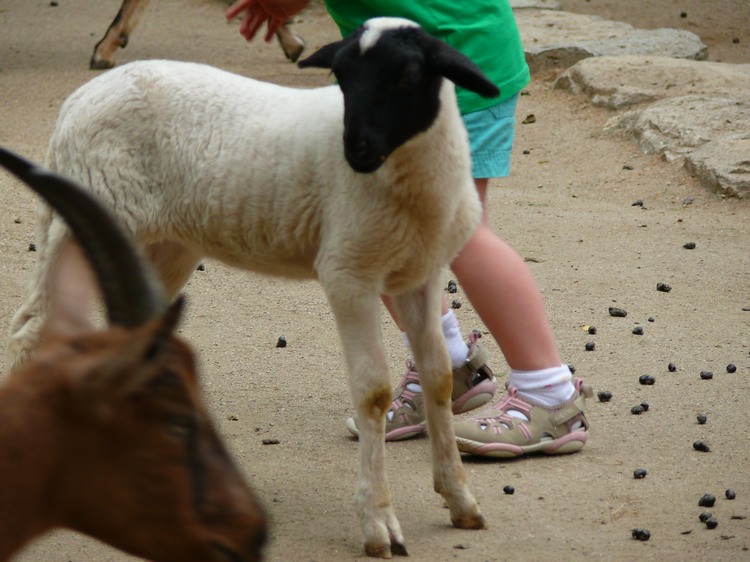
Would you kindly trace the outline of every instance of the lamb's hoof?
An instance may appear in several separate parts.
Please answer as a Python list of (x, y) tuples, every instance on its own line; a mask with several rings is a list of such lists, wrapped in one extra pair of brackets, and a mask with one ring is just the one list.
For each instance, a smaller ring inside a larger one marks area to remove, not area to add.
[(113, 68), (115, 64), (114, 60), (108, 60), (100, 59), (95, 55), (90, 58), (90, 70), (105, 70)]
[(477, 514), (469, 515), (464, 517), (452, 519), (452, 523), (456, 528), (474, 530), (480, 530), (487, 529), (488, 527), (484, 518), (480, 513), (475, 513)]
[(376, 558), (389, 559), (394, 555), (401, 556), (409, 556), (404, 544), (396, 542), (389, 544), (380, 544), (376, 545), (372, 544), (365, 544), (365, 549), (367, 556)]
[(305, 49), (305, 43), (300, 37), (294, 36), (300, 42), (292, 48), (284, 48), (284, 53), (286, 57), (290, 62), (295, 63), (299, 58), (302, 54)]

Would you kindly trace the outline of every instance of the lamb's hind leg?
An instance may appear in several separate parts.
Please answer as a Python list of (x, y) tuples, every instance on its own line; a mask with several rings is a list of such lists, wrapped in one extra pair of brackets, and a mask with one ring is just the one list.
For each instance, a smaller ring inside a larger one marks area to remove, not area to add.
[(420, 376), (420, 382), (423, 389), (428, 431), (431, 443), (433, 474), (435, 490), (443, 496), (449, 508), (452, 522), (457, 528), (476, 529), (486, 528), (486, 523), (468, 486), (467, 479), (457, 447), (453, 427), (453, 415), (451, 410), (452, 376), (450, 361), (440, 323), (441, 295), (439, 276), (436, 276), (421, 288), (395, 297), (394, 302), (400, 322), (407, 332)]
[(356, 281), (333, 283), (322, 280), (337, 323), (345, 355), (351, 393), (356, 412), (359, 435), (360, 470), (356, 494), (357, 513), (363, 530), (366, 554), (373, 557), (390, 558), (392, 554), (406, 555), (401, 529), (392, 506), (390, 492), (385, 472), (385, 416), (391, 402), (391, 390), (381, 332), (379, 300), (377, 294), (365, 289), (357, 291), (355, 287)]

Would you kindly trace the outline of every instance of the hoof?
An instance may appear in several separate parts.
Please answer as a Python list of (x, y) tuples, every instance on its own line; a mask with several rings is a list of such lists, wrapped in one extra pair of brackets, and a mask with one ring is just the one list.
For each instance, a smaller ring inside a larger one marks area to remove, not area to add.
[(90, 70), (105, 70), (113, 68), (115, 64), (114, 60), (109, 61), (92, 56), (90, 63)]
[(371, 545), (365, 544), (365, 549), (367, 556), (376, 558), (389, 559), (394, 555), (399, 556), (409, 556), (406, 548), (404, 544), (396, 542), (387, 545)]
[(452, 519), (452, 523), (456, 528), (474, 530), (482, 530), (488, 528), (484, 517), (479, 513), (461, 518)]

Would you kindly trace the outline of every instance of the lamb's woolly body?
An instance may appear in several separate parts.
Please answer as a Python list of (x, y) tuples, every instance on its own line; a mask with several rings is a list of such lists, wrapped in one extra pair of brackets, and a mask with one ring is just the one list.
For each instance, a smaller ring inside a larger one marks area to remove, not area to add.
[(83, 86), (65, 102), (50, 144), (49, 163), (58, 172), (88, 184), (126, 220), (134, 235), (145, 244), (170, 240), (238, 267), (274, 274), (313, 277), (320, 263), (331, 259), (355, 271), (382, 276), (381, 290), (397, 293), (422, 283), (425, 274), (449, 262), (476, 226), (479, 209), (468, 169), (466, 139), (451, 97), (453, 86), (445, 80), (443, 110), (431, 129), (401, 146), (376, 173), (358, 174), (346, 163), (342, 144), (343, 102), (340, 90), (335, 86), (306, 90), (287, 88), (249, 79), (198, 64), (161, 61), (136, 62), (111, 71)]

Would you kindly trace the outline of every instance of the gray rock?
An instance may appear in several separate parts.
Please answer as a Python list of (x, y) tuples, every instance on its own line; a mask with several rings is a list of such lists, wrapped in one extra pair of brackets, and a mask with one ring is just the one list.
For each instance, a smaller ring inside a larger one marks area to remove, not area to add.
[(625, 23), (609, 21), (596, 16), (584, 15), (552, 10), (518, 10), (515, 15), (520, 29), (528, 64), (533, 72), (562, 67), (566, 68), (585, 58), (603, 56), (635, 54), (646, 55), (659, 55), (687, 59), (702, 60), (707, 57), (707, 48), (696, 35), (688, 31), (672, 29), (638, 30)]
[(563, 72), (554, 83), (552, 87), (568, 90), (575, 95), (583, 94), (589, 97), (594, 105), (615, 110), (622, 109), (668, 97), (674, 97), (692, 94), (711, 94), (733, 96), (737, 93), (750, 91), (750, 64), (740, 65), (688, 60), (657, 56), (624, 55), (626, 56), (588, 58), (580, 61)]
[(750, 128), (746, 136), (728, 136), (706, 143), (685, 157), (685, 168), (698, 177), (703, 185), (715, 191), (728, 195), (742, 198), (750, 197)]

